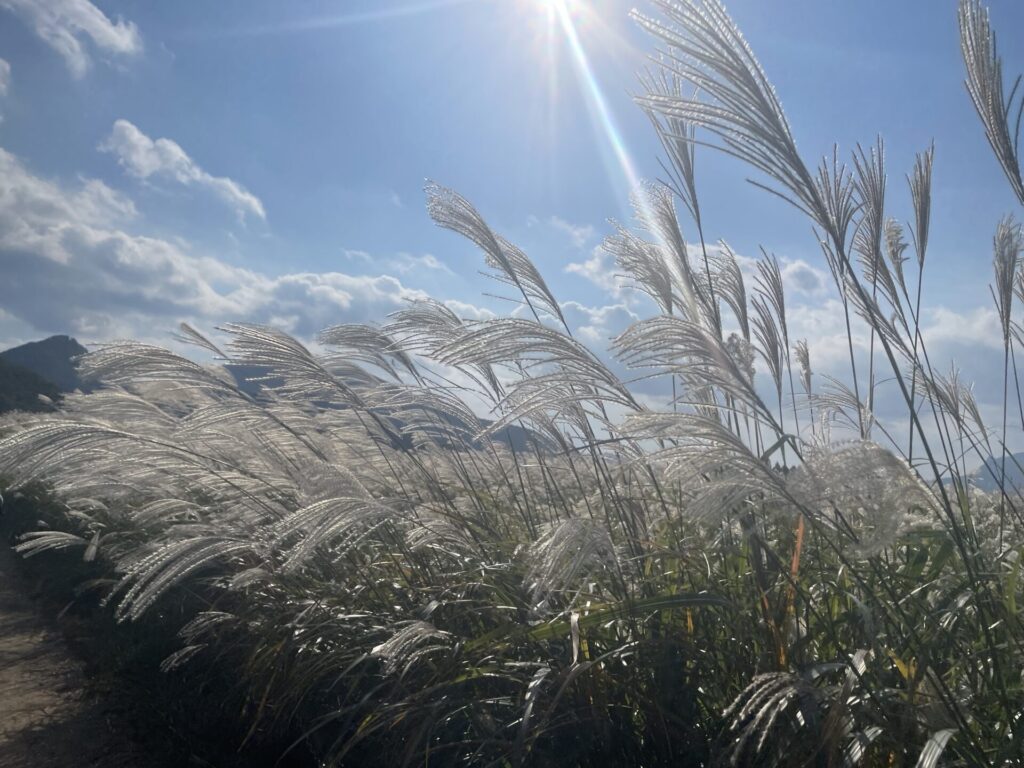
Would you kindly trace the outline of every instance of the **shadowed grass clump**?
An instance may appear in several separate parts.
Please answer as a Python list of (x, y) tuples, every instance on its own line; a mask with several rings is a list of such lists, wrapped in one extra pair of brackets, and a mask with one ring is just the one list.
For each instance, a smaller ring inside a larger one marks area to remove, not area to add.
[[(669, 184), (638, 189), (635, 227), (620, 227), (605, 245), (632, 286), (650, 296), (657, 310), (615, 339), (613, 363), (580, 342), (536, 266), (457, 193), (431, 183), (427, 190), (430, 216), (479, 247), (491, 272), (522, 305), (514, 317), (466, 321), (437, 300), (415, 300), (381, 326), (341, 325), (320, 334), (321, 354), (271, 327), (227, 324), (223, 346), (184, 325), (181, 335), (209, 365), (134, 341), (103, 345), (81, 359), (81, 373), (103, 388), (66, 399), (59, 413), (12, 421), (0, 446), (0, 471), (23, 483), (45, 481), (64, 506), (59, 518), (20, 539), (24, 555), (57, 550), (103, 571), (105, 602), (119, 621), (158, 626), (173, 614), (179, 639), (162, 667), (172, 677), (195, 667), (220, 671), (250, 733), (285, 733), (330, 765), (656, 766), (662, 765), (981, 766), (1024, 764), (1021, 495), (1006, 473), (1008, 427), (1018, 421), (1006, 396), (1001, 424), (986, 426), (969, 387), (935, 369), (919, 327), (930, 222), (933, 148), (922, 152), (908, 177), (913, 212), (908, 232), (891, 216), (883, 142), (807, 165), (765, 73), (720, 2), (652, 0), (653, 15), (636, 14), (661, 48), (640, 100), (666, 149)], [(697, 145), (727, 152), (754, 168), (757, 184), (806, 214), (836, 284), (848, 333), (849, 371), (816, 387), (807, 341), (790, 338), (780, 263), (766, 252), (750, 280), (730, 248), (705, 244), (694, 175)], [(963, 0), (960, 19), (969, 93), (1014, 191), (1020, 196), (1014, 87), (1007, 98), (987, 14), (977, 2)], [(1005, 335), (1005, 392), (1015, 386), (1022, 229), (1008, 216), (994, 237), (995, 295)], [(625, 366), (663, 383), (672, 400), (654, 408), (615, 372)], [(999, 490), (986, 495), (972, 485), (967, 466), (983, 462)], [(881, 394), (906, 406), (898, 425), (875, 414)], [(240, 385), (225, 365), (260, 373), (260, 389)], [(522, 441), (496, 439), (515, 426)]]

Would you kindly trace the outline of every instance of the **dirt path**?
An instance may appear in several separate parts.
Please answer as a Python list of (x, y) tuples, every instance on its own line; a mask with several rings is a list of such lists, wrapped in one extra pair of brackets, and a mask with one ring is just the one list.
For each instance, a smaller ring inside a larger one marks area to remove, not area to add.
[(0, 764), (6, 768), (140, 768), (149, 764), (129, 736), (130, 732), (110, 703), (87, 694), (83, 684), (83, 665), (73, 655), (58, 631), (21, 591), (22, 584), (14, 571), (14, 554), (0, 543)]

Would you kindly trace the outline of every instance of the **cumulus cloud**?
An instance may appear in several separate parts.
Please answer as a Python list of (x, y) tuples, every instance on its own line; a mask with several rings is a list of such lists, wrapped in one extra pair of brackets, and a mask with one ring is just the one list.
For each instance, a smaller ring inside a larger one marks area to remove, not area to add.
[(589, 258), (581, 262), (570, 262), (565, 269), (567, 273), (580, 275), (598, 287), (604, 290), (613, 296), (618, 297), (622, 294), (622, 283), (617, 277), (617, 267), (612, 257), (600, 245), (593, 249)]
[(575, 301), (569, 301), (559, 304), (569, 324), (585, 343), (593, 344), (599, 348), (606, 347), (609, 341), (620, 334), (640, 318), (629, 307), (621, 303), (598, 306), (588, 306)]
[(115, 155), (119, 163), (127, 173), (139, 179), (160, 178), (173, 181), (186, 186), (197, 186), (207, 189), (235, 210), (241, 219), (246, 215), (254, 215), (261, 219), (266, 219), (264, 207), (259, 198), (231, 178), (214, 176), (201, 168), (175, 141), (165, 138), (152, 139), (127, 120), (120, 119), (115, 122), (111, 133), (99, 146), (100, 150)]
[(86, 40), (91, 41), (92, 46), (104, 54), (127, 56), (139, 54), (143, 48), (141, 36), (133, 23), (118, 19), (113, 21), (88, 0), (0, 0), (0, 7), (16, 14), (48, 45), (62, 56), (73, 76), (82, 77), (91, 67), (91, 59)]
[(99, 180), (88, 180), (75, 189), (63, 189), (54, 183), (30, 174), (13, 155), (0, 148), (0, 251), (24, 251), (64, 265), (70, 261), (72, 241), (86, 231), (109, 227), (135, 216), (135, 208), (131, 201)]
[(443, 302), (449, 309), (453, 311), (456, 315), (465, 320), (478, 320), (493, 319), (497, 315), (489, 309), (476, 306), (472, 304), (458, 300), (454, 300), (450, 299)]
[(956, 343), (970, 345), (977, 345), (1001, 351), (1003, 347), (1002, 328), (995, 308), (986, 306), (966, 312), (958, 312), (945, 307), (938, 307), (924, 310), (924, 327), (922, 334), (927, 343)]
[(804, 294), (811, 297), (823, 297), (827, 292), (830, 285), (827, 273), (799, 259), (788, 259), (782, 258), (780, 262), (782, 276), (784, 285), (788, 291)]
[[(783, 283), (788, 296), (821, 299), (829, 294), (832, 284), (831, 278), (828, 272), (812, 265), (801, 259), (794, 259), (786, 257), (778, 257)], [(753, 281), (758, 273), (757, 266), (759, 259), (734, 252), (734, 256), (747, 282), (749, 291), (753, 288)], [(701, 245), (690, 243), (687, 247), (690, 258), (698, 262), (702, 257)], [(708, 254), (721, 252), (724, 247), (721, 243), (707, 245)]]
[(171, 330), (181, 320), (208, 326), (224, 321), (237, 320), (271, 323), (306, 338), (331, 323), (376, 320), (423, 294), (390, 275), (358, 276), (339, 272), (268, 275), (230, 265), (194, 251), (188, 244), (131, 233), (124, 228), (137, 214), (129, 199), (97, 180), (81, 180), (69, 185), (37, 176), (12, 155), (0, 149), (0, 284), (4, 285), (4, 314), (0, 319), (2, 338), (29, 326), (36, 333), (71, 332), (90, 339), (151, 335), (154, 328)]

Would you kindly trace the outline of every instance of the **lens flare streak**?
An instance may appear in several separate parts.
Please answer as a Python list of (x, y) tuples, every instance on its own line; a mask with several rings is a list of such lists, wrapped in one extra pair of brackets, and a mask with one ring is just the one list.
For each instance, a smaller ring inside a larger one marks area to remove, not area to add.
[[(631, 191), (639, 190), (641, 180), (602, 90), (594, 74), (565, 0), (552, 0), (551, 7), (556, 16), (572, 55), (578, 77), (588, 98), (587, 104), (598, 126), (603, 133), (609, 144), (619, 168), (624, 176)], [(610, 176), (614, 172), (611, 168), (607, 168)]]

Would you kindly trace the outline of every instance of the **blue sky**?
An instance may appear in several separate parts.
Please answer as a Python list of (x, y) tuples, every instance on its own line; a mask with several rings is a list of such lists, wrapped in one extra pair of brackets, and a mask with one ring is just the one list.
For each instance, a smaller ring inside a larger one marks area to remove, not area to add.
[[(575, 0), (570, 13), (591, 80), (542, 0), (352, 0), (341, 2), (74, 0), (0, 0), (0, 219), (0, 346), (56, 333), (71, 333), (86, 342), (130, 335), (163, 342), (182, 319), (206, 328), (230, 319), (274, 323), (308, 338), (320, 327), (340, 322), (378, 320), (420, 291), (451, 302), (469, 317), (505, 308), (482, 294), (494, 286), (477, 275), (481, 260), (471, 245), (434, 226), (423, 208), (423, 180), (432, 178), (467, 195), (498, 230), (530, 253), (587, 337), (600, 344), (647, 308), (611, 285), (612, 267), (594, 250), (610, 229), (608, 218), (629, 219), (629, 178), (613, 146), (616, 131), (637, 177), (658, 177), (658, 145), (630, 94), (654, 44), (627, 17), (636, 0)], [(812, 162), (838, 142), (842, 154), (882, 133), (886, 140), (891, 214), (905, 221), (910, 211), (904, 173), (933, 138), (936, 144), (935, 199), (927, 291), (932, 334), (966, 366), (983, 367), (995, 316), (988, 308), (992, 234), (999, 217), (1015, 207), (963, 89), (954, 0), (830, 2), (735, 0), (727, 4), (778, 90), (805, 158)], [(807, 220), (744, 182), (748, 170), (728, 158), (701, 151), (698, 175), (709, 240), (726, 239), (740, 254), (755, 255), (761, 244), (789, 266), (797, 334), (809, 336), (827, 366), (836, 319)], [(1024, 49), (1008, 32), (1024, 28), (1024, 6), (1014, 0), (990, 2), (1009, 72), (1024, 71)], [(594, 102), (602, 98), (610, 125)]]

